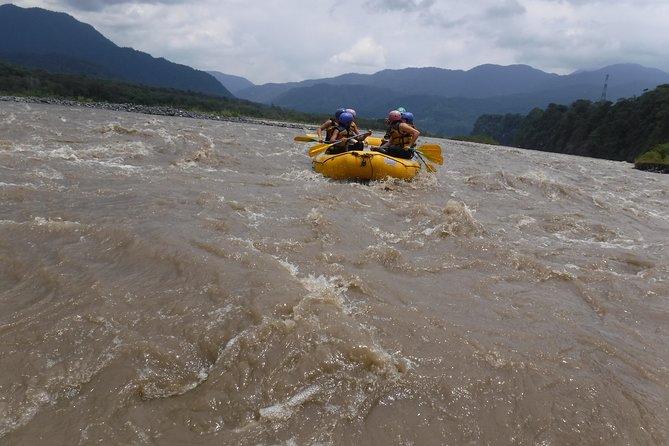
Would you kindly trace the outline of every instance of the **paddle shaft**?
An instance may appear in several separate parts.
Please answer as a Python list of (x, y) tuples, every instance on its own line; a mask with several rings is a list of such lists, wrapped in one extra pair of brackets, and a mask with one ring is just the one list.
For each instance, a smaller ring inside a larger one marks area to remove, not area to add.
[(365, 136), (363, 135), (353, 135), (353, 136), (341, 139), (333, 142), (320, 144), (313, 146), (309, 149), (309, 156), (312, 157), (316, 156), (326, 151), (328, 148), (350, 140), (355, 138)]

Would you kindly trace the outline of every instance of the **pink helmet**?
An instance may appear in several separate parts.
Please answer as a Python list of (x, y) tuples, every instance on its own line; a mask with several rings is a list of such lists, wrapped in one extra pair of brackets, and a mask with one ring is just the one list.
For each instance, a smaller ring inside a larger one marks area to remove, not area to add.
[(348, 108), (350, 109), (346, 109), (346, 112), (350, 113), (355, 119), (356, 115), (356, 111), (354, 109)]
[(397, 110), (393, 110), (388, 114), (388, 118), (387, 119), (389, 123), (391, 123), (402, 120), (401, 119), (401, 113)]

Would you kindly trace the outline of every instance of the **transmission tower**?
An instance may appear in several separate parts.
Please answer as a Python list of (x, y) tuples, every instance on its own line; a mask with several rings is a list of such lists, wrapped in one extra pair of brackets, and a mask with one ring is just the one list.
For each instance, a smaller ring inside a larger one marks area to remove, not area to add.
[(607, 90), (608, 86), (609, 74), (606, 74), (604, 85), (601, 96), (600, 101), (601, 102), (605, 102), (606, 100)]

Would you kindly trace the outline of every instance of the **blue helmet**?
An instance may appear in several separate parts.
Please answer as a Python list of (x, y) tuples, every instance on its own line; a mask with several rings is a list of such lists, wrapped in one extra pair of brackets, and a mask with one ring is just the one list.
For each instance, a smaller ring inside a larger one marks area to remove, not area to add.
[(339, 122), (344, 125), (348, 125), (352, 123), (354, 119), (354, 118), (352, 114), (348, 112), (344, 112), (340, 114), (339, 118)]
[(334, 115), (337, 120), (339, 119), (341, 114), (347, 111), (343, 108), (340, 108), (336, 110)]
[(407, 110), (403, 107), (399, 107), (397, 110), (401, 113), (405, 113), (406, 111)]
[(408, 123), (413, 124), (414, 118), (414, 117), (413, 113), (409, 112), (403, 112), (405, 113), (401, 113), (401, 118), (407, 121)]

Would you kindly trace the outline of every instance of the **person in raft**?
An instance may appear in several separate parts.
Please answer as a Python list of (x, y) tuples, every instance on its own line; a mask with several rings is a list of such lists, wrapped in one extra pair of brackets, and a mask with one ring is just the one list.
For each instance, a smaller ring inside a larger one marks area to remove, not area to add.
[[(364, 150), (363, 140), (372, 134), (371, 130), (364, 134), (360, 134), (354, 126), (353, 124), (354, 118), (352, 114), (348, 112), (342, 112), (339, 117), (339, 124), (332, 133), (330, 141), (332, 141), (343, 140), (338, 143), (332, 146), (326, 150), (325, 154), (337, 154), (352, 150)], [(358, 135), (358, 137), (345, 141), (343, 139), (349, 138)]]
[[(326, 120), (317, 130), (317, 137), (319, 142), (322, 143), (328, 142), (332, 140), (331, 138), (332, 132), (336, 129), (339, 124), (340, 115), (347, 110), (343, 108), (338, 108), (335, 112), (333, 117)], [(323, 138), (323, 131), (325, 131), (325, 138)]]
[[(390, 128), (388, 128), (384, 136), (383, 137), (380, 145), (385, 145), (390, 138)], [(399, 111), (401, 116), (404, 116), (405, 113), (407, 113), (406, 109), (403, 107), (399, 107), (395, 110)]]
[(414, 117), (412, 113), (405, 112), (404, 115), (397, 110), (392, 110), (387, 117), (388, 130), (386, 134), (388, 138), (380, 147), (371, 149), (398, 158), (411, 159), (414, 154), (413, 149), (420, 134), (420, 132), (413, 124)]

